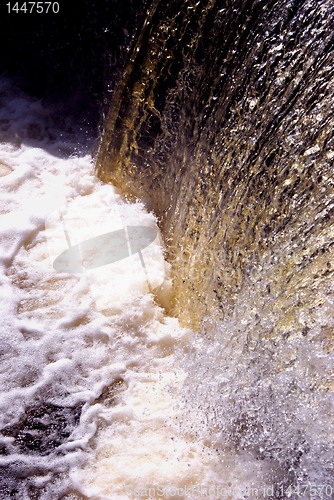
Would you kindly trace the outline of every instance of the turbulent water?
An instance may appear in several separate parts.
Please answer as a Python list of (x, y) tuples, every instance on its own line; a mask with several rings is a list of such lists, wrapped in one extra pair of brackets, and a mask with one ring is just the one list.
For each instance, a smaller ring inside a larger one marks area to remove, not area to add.
[[(0, 497), (22, 499), (87, 498), (98, 498), (135, 497), (135, 489), (150, 484), (154, 476), (164, 486), (180, 456), (184, 462), (174, 471), (183, 481), (196, 464), (189, 469), (188, 456), (203, 453), (199, 445), (191, 448), (189, 441), (173, 428), (173, 399), (184, 377), (174, 358), (175, 345), (189, 344), (188, 332), (180, 328), (176, 319), (165, 317), (161, 308), (155, 305), (150, 291), (164, 285), (163, 296), (168, 290), (168, 268), (163, 259), (162, 248), (158, 239), (142, 250), (146, 271), (136, 254), (82, 274), (57, 272), (54, 267), (54, 259), (71, 245), (127, 226), (156, 227), (155, 218), (138, 203), (130, 205), (122, 201), (113, 187), (101, 184), (93, 174), (91, 132), (65, 118), (63, 109), (45, 108), (40, 100), (26, 97), (10, 80), (2, 79), (0, 88), (1, 110), (1, 145), (0, 149), (1, 199), (0, 237), (1, 241), (1, 418)], [(85, 472), (83, 468), (89, 460), (91, 464)]]
[[(333, 138), (334, 80), (333, 35), (334, 9), (331, 1), (175, 1), (148, 1), (145, 19), (133, 37), (122, 77), (115, 87), (97, 159), (97, 173), (102, 180), (113, 182), (129, 199), (140, 198), (157, 214), (167, 248), (167, 257), (172, 266), (173, 294), (167, 310), (179, 317), (182, 324), (195, 328), (193, 354), (185, 361), (188, 374), (183, 399), (191, 403), (200, 429), (221, 449), (233, 453), (248, 452), (266, 468), (267, 480), (281, 485), (282, 497), (312, 497), (312, 491), (301, 486), (333, 484), (333, 402), (332, 361), (334, 316), (333, 305), (333, 261), (334, 151)], [(290, 483), (297, 489), (287, 490)]]
[[(102, 6), (107, 11), (116, 6), (110, 37), (99, 44), (93, 22), (104, 31), (104, 15), (83, 19), (90, 35), (80, 49), (75, 71), (84, 63), (87, 48), (91, 65), (95, 50), (106, 50), (108, 40), (115, 45), (96, 59), (93, 75), (102, 87), (112, 68), (110, 104), (96, 158), (94, 133), (82, 123), (75, 122), (69, 101), (63, 107), (25, 95), (10, 78), (0, 80), (1, 292), (0, 499), (49, 499), (228, 498), (234, 500), (257, 498), (333, 498), (333, 342), (334, 310), (332, 245), (334, 192), (333, 169), (333, 6), (331, 1), (151, 0), (131, 4), (127, 21), (117, 1)], [(69, 84), (71, 53), (67, 53), (57, 77)], [(60, 43), (59, 54), (64, 50), (57, 32), (49, 41)], [(106, 65), (103, 76), (97, 76), (100, 62)], [(84, 87), (79, 75), (70, 85)]]
[[(145, 211), (141, 203), (126, 203), (112, 186), (103, 184), (95, 177), (91, 152), (95, 142), (91, 130), (67, 118), (62, 106), (45, 107), (42, 101), (23, 94), (12, 80), (2, 78), (0, 82), (0, 117), (1, 135), (0, 154), (1, 216), (0, 221), (1, 275), (0, 468), (0, 498), (23, 500), (147, 498), (200, 498), (206, 496), (237, 498), (248, 495), (250, 487), (267, 484), (264, 469), (247, 453), (217, 453), (216, 446), (205, 434), (197, 413), (192, 414), (192, 407), (183, 400), (182, 388), (186, 377), (186, 360), (193, 356), (193, 332), (180, 327), (177, 318), (168, 317), (157, 303), (168, 305), (171, 291), (170, 270), (164, 259), (155, 216)], [(56, 258), (81, 243), (134, 226), (156, 230), (157, 238), (139, 252), (114, 260), (82, 273), (73, 268), (64, 273), (55, 266)]]

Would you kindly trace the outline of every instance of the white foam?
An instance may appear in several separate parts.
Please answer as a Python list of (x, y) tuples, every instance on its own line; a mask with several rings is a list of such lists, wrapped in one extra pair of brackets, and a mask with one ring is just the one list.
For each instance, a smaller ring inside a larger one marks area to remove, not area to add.
[[(155, 488), (155, 496), (167, 498), (195, 498), (199, 494), (189, 488), (215, 484), (229, 489), (228, 480), (235, 486), (249, 480), (249, 470), (254, 477), (261, 477), (260, 468), (255, 464), (242, 471), (248, 457), (235, 464), (231, 457), (220, 455), (219, 459), (209, 443), (203, 444), (198, 430), (183, 432), (179, 394), (186, 374), (175, 357), (175, 351), (189, 348), (192, 333), (181, 328), (176, 319), (167, 317), (154, 300), (152, 289), (164, 300), (168, 301), (169, 273), (159, 238), (143, 250), (146, 272), (138, 255), (132, 255), (108, 266), (80, 274), (56, 272), (53, 266), (54, 259), (69, 246), (62, 224), (64, 221), (73, 244), (115, 230), (134, 225), (156, 227), (156, 220), (140, 203), (130, 204), (124, 202), (111, 185), (103, 185), (94, 175), (91, 154), (66, 156), (60, 152), (73, 150), (73, 132), (59, 131), (40, 102), (23, 96), (5, 80), (0, 81), (0, 92), (3, 142), (0, 147), (0, 158), (4, 165), (0, 179), (1, 191), (0, 243), (1, 247), (1, 317), (2, 327), (0, 387), (1, 426), (7, 433), (0, 442), (8, 451), (0, 463), (16, 470), (17, 464), (32, 469), (26, 476), (27, 484), (42, 488), (40, 498), (54, 498), (54, 489), (48, 490), (46, 486), (50, 480), (62, 491), (61, 483), (94, 499), (135, 498), (145, 496), (148, 488)], [(67, 436), (40, 453), (24, 443), (29, 432), (42, 441), (48, 437), (48, 422), (55, 426), (55, 437), (61, 432), (56, 419), (57, 408), (65, 411), (58, 417), (73, 423)], [(57, 473), (70, 469), (71, 487), (63, 477), (58, 484)], [(30, 430), (34, 418), (41, 421), (44, 431)], [(71, 420), (78, 411), (81, 416), (74, 424)], [(173, 495), (173, 488), (179, 488), (178, 496)], [(37, 408), (45, 408), (40, 416)]]

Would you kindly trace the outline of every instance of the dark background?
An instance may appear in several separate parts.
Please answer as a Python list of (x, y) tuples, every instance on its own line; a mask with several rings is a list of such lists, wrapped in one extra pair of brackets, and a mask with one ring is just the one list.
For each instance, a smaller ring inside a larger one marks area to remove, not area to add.
[[(140, 24), (145, 10), (146, 0), (57, 0), (60, 6), (59, 13), (48, 12), (48, 14), (8, 12), (7, 0), (1, 0), (0, 9), (0, 74), (9, 75), (16, 78), (22, 89), (32, 95), (47, 100), (68, 102), (68, 113), (81, 113), (89, 114), (93, 122), (97, 122), (101, 114), (101, 109), (110, 101), (110, 94), (126, 60), (127, 54), (126, 49)], [(19, 1), (19, 7), (25, 2)], [(16, 2), (11, 2), (12, 7)]]

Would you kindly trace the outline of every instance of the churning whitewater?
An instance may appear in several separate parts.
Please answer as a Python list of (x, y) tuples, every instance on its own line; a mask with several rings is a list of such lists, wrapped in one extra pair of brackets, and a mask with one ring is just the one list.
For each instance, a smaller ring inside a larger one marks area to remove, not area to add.
[[(333, 34), (334, 6), (332, 0), (201, 0), (79, 1), (74, 0), (52, 17), (21, 13), (9, 13), (0, 34), (1, 72), (17, 76), (19, 83), (0, 76), (0, 240), (1, 244), (0, 333), (0, 498), (18, 500), (180, 498), (226, 498), (333, 499), (333, 460), (334, 194), (334, 71)], [(44, 101), (23, 94), (23, 88)], [(99, 141), (95, 128), (100, 113)]]
[[(163, 307), (168, 303), (171, 285), (155, 217), (146, 211), (141, 203), (126, 203), (111, 185), (102, 184), (93, 173), (92, 139), (88, 130), (69, 122), (57, 108), (45, 109), (41, 101), (25, 96), (11, 81), (2, 78), (0, 88), (1, 110), (0, 114), (1, 137), (0, 161), (1, 183), (1, 433), (0, 482), (1, 498), (31, 499), (84, 498), (104, 499), (129, 498), (252, 498), (254, 487), (271, 487), (265, 467), (248, 454), (224, 452), (205, 433), (201, 434), (201, 421), (185, 400), (181, 393), (186, 374), (183, 361), (185, 356), (195, 354), (197, 347), (190, 331), (179, 326), (177, 319), (165, 315)], [(99, 267), (81, 272), (60, 272), (55, 269), (54, 260), (67, 249), (105, 233), (112, 233), (131, 226), (153, 228), (157, 237), (141, 249)]]

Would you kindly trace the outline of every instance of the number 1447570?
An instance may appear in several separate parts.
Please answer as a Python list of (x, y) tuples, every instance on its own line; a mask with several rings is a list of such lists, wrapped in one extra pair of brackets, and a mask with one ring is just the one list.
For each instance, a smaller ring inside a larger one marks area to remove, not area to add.
[(59, 2), (25, 2), (21, 3), (17, 2), (8, 2), (6, 4), (8, 13), (16, 13), (33, 14), (31, 13), (44, 14), (52, 13), (56, 14), (59, 13), (60, 7)]

